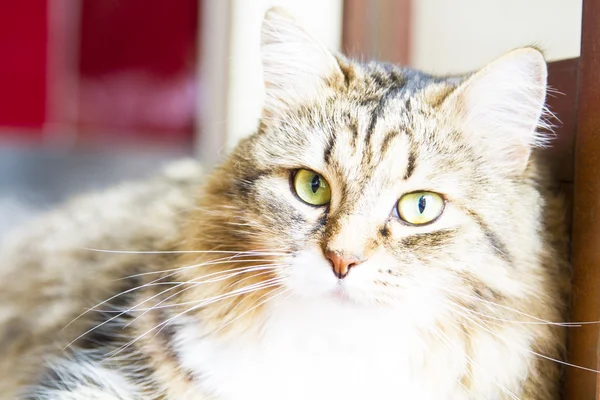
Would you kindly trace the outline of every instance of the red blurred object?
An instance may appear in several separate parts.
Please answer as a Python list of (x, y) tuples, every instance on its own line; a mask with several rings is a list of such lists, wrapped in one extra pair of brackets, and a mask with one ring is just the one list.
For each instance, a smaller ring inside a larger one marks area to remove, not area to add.
[(0, 13), (0, 138), (10, 132), (17, 133), (22, 138), (56, 140), (61, 136), (77, 143), (104, 142), (109, 145), (119, 142), (155, 142), (185, 145), (192, 141), (194, 128), (198, 26), (198, 0), (30, 0), (3, 2)]
[(191, 140), (194, 127), (195, 104), (198, 4), (197, 0), (120, 0), (83, 0), (81, 12), (81, 26), (79, 102), (79, 127), (83, 135), (97, 139), (111, 139), (143, 135), (146, 140), (155, 141), (186, 142)]
[(47, 19), (48, 5), (47, 0), (31, 0), (29, 1), (4, 1), (1, 7), (0, 19), (0, 127), (25, 128), (23, 135), (34, 137), (41, 137), (41, 129), (44, 124), (46, 116), (46, 64), (48, 33)]

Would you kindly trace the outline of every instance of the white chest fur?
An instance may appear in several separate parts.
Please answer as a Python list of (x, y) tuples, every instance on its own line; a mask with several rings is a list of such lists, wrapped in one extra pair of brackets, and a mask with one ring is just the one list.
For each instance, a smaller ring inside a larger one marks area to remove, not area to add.
[[(462, 399), (460, 386), (457, 382), (464, 367), (464, 360), (454, 357), (452, 350), (440, 355), (439, 348), (432, 349), (419, 331), (392, 310), (384, 311), (338, 303), (337, 300), (312, 302), (304, 300), (286, 299), (272, 304), (270, 316), (259, 339), (240, 338), (235, 341), (218, 341), (214, 339), (197, 339), (198, 332), (189, 327), (181, 330), (179, 352), (184, 366), (195, 373), (203, 390), (211, 392), (220, 400), (342, 399), (346, 400), (371, 399)], [(435, 359), (427, 354), (431, 351), (435, 352)]]

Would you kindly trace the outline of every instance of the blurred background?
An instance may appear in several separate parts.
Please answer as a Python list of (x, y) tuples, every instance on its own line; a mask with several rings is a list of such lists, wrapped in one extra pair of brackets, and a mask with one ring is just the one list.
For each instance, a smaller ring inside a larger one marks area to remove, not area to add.
[(239, 139), (255, 130), (263, 95), (259, 50), (259, 33), (262, 14), (272, 4), (283, 6), (329, 47), (359, 58), (387, 60), (441, 74), (467, 72), (516, 47), (533, 44), (543, 49), (550, 61), (579, 56), (582, 0), (302, 0), (12, 0), (0, 1), (0, 234), (74, 194), (149, 175), (167, 161), (184, 156), (195, 156), (210, 166), (219, 160)]

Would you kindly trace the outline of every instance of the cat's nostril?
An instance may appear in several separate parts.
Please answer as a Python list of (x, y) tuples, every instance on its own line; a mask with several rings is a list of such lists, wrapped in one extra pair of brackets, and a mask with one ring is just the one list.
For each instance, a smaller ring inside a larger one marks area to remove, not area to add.
[(350, 269), (355, 267), (362, 262), (358, 257), (352, 255), (348, 255), (342, 254), (338, 252), (332, 251), (327, 251), (326, 254), (327, 259), (330, 261), (334, 274), (340, 279), (345, 278), (348, 274)]

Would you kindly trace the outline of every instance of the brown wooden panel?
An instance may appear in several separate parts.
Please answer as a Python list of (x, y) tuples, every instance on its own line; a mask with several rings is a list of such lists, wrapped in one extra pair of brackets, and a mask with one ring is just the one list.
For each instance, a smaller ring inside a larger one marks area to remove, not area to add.
[(569, 229), (571, 226), (573, 179), (574, 147), (576, 132), (578, 85), (579, 58), (575, 58), (548, 63), (548, 78), (549, 90), (547, 98), (547, 105), (556, 118), (550, 118), (550, 123), (554, 125), (551, 135), (552, 139), (549, 147), (542, 150), (543, 155), (547, 160), (552, 170), (552, 174), (559, 182), (567, 200), (568, 212), (567, 222)]
[[(578, 99), (577, 134), (575, 145), (572, 250), (573, 278), (572, 321), (598, 321), (600, 317), (600, 82), (600, 46), (600, 0), (584, 0), (583, 5), (582, 43), (580, 62), (580, 86)], [(599, 324), (590, 324), (577, 328), (571, 328), (569, 342), (569, 361), (581, 366), (598, 370), (600, 366), (598, 361), (599, 339)], [(574, 368), (566, 368), (565, 398), (569, 400), (587, 400), (598, 399), (599, 374)]]
[(411, 0), (344, 0), (343, 32), (343, 52), (349, 56), (365, 60), (374, 59), (391, 62), (402, 65), (409, 65), (410, 52), (411, 16)]
[(552, 167), (554, 176), (563, 183), (573, 183), (574, 146), (576, 129), (578, 84), (579, 58), (550, 62), (548, 68), (548, 80), (549, 88), (547, 99), (547, 105), (556, 118), (550, 118), (550, 123), (554, 125), (550, 147), (543, 151), (545, 157), (547, 157)]
[(342, 49), (343, 53), (351, 57), (357, 57), (360, 59), (366, 54), (370, 54), (369, 47), (369, 25), (368, 0), (345, 0), (343, 8), (342, 43)]

